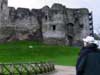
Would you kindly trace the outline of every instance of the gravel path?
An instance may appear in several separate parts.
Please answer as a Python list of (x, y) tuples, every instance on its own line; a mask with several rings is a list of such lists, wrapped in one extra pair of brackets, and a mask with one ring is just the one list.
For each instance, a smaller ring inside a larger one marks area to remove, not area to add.
[(62, 66), (56, 65), (56, 71), (50, 74), (45, 74), (48, 75), (75, 75), (76, 74), (75, 71), (75, 67), (69, 66)]

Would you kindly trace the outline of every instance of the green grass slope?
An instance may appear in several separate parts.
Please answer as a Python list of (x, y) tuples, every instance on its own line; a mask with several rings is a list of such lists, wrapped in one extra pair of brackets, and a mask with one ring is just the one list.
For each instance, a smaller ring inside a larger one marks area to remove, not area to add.
[[(32, 62), (47, 61), (52, 61), (56, 64), (63, 65), (70, 65), (74, 66), (76, 62), (79, 50), (79, 48), (64, 46), (56, 46), (46, 45), (39, 42), (29, 41), (15, 41), (11, 42), (2, 44), (0, 44), (0, 63), (4, 63), (19, 62)], [(29, 48), (30, 45), (34, 46), (32, 47), (34, 48)]]

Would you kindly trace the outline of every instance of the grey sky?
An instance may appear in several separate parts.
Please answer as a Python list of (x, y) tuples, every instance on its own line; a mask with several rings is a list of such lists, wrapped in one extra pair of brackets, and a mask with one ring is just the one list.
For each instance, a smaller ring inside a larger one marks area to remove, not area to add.
[(64, 5), (69, 8), (87, 8), (91, 11), (93, 11), (94, 24), (95, 32), (96, 32), (100, 31), (99, 27), (100, 29), (100, 21), (99, 23), (100, 13), (99, 15), (100, 11), (100, 0), (8, 0), (8, 5), (11, 6), (15, 7), (15, 8), (19, 7), (30, 8), (30, 9), (35, 8), (41, 8), (46, 5), (49, 5), (50, 6), (54, 3), (60, 3)]

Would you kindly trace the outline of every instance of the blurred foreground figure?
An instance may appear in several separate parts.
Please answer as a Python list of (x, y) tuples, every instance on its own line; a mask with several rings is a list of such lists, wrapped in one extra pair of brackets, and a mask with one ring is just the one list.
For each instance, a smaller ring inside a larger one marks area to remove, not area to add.
[[(87, 36), (86, 38), (83, 39), (84, 44), (81, 50), (80, 50), (80, 54), (79, 54), (78, 60), (77, 60), (77, 64), (76, 64), (76, 75), (94, 75), (95, 72), (94, 71), (96, 71), (96, 70), (92, 70), (92, 67), (93, 69), (96, 69), (95, 67), (93, 67), (93, 65), (89, 66), (90, 64), (93, 63), (92, 61), (90, 62), (90, 61), (88, 61), (92, 57), (88, 58), (89, 55), (93, 54), (93, 53), (96, 54), (96, 53), (99, 53), (99, 50), (98, 49), (97, 41), (94, 39), (94, 37), (91, 36)], [(96, 64), (94, 60), (94, 66)], [(95, 74), (95, 75), (100, 75), (100, 73), (99, 74)], [(90, 63), (87, 65), (87, 62)], [(89, 69), (88, 67), (90, 67)], [(87, 73), (87, 72), (89, 72)], [(93, 57), (92, 58), (93, 58)], [(100, 57), (99, 57), (100, 58)], [(99, 69), (100, 69), (100, 68)], [(100, 71), (99, 71), (100, 72)]]

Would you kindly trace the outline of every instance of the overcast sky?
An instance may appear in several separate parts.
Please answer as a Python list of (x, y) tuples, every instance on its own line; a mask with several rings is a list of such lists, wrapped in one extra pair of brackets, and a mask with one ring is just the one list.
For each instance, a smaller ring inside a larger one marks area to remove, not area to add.
[(87, 8), (91, 11), (93, 11), (93, 15), (94, 25), (95, 32), (96, 32), (100, 31), (100, 19), (99, 21), (100, 17), (100, 13), (99, 15), (100, 11), (100, 0), (8, 0), (8, 5), (11, 6), (15, 7), (16, 8), (21, 7), (33, 9), (31, 8), (41, 8), (46, 5), (50, 6), (51, 7), (53, 3), (60, 3), (64, 5), (69, 8)]

